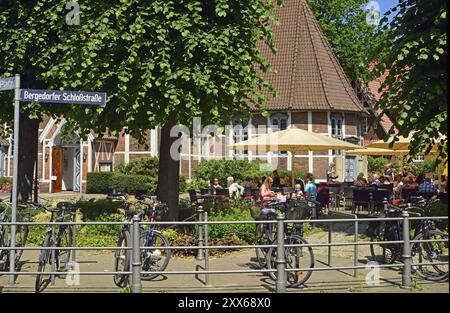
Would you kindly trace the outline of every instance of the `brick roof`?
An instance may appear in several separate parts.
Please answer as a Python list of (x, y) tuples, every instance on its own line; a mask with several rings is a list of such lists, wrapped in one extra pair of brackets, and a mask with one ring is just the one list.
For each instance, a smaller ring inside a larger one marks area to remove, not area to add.
[(281, 26), (274, 26), (275, 38), (274, 37), (277, 52), (274, 56), (267, 46), (261, 47), (261, 51), (276, 72), (267, 74), (268, 78), (277, 91), (279, 97), (275, 98), (271, 97), (266, 106), (267, 110), (283, 110), (287, 109), (298, 110), (326, 110), (358, 112), (367, 112), (358, 99), (356, 95), (313, 14), (305, 0), (285, 0), (285, 7), (276, 9), (276, 13), (281, 23)]
[[(370, 82), (369, 82), (368, 86), (370, 91), (374, 97), (377, 102), (379, 101), (383, 93), (383, 92), (379, 90), (381, 86), (382, 85), (389, 74), (389, 72), (385, 72), (384, 74)], [(393, 125), (392, 120), (385, 113), (380, 120), (380, 124), (383, 128), (387, 134)], [(378, 116), (383, 111), (379, 109), (375, 112), (374, 113)], [(395, 132), (397, 133), (398, 131), (395, 127)], [(373, 65), (370, 66), (373, 67)]]

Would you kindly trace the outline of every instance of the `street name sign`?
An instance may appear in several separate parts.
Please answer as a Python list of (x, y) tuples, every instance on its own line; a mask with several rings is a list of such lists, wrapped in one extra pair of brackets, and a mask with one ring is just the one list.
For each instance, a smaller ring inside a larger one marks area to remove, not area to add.
[(8, 78), (0, 78), (0, 91), (9, 90), (11, 90), (15, 88), (15, 77), (10, 77)]
[(102, 106), (106, 106), (106, 93), (100, 92), (69, 91), (38, 90), (36, 89), (21, 89), (20, 94), (20, 101), (25, 102), (39, 102), (52, 103), (75, 104), (98, 105)]

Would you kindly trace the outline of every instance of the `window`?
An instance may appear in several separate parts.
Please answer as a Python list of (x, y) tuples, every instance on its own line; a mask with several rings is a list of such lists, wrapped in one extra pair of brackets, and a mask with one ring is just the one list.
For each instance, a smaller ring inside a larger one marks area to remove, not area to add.
[(100, 162), (99, 164), (99, 168), (100, 172), (112, 172), (113, 168), (112, 166), (112, 162)]
[[(272, 132), (280, 131), (282, 130), (286, 130), (288, 127), (288, 117), (286, 114), (282, 114), (278, 113), (271, 116), (270, 121), (270, 127)], [(283, 156), (287, 156), (287, 151), (282, 151), (278, 154)], [(277, 155), (276, 151), (272, 154)]]
[(414, 159), (413, 157), (413, 162), (419, 163), (424, 161), (424, 155), (417, 155)]
[[(342, 136), (343, 132), (342, 133), (343, 121), (343, 116), (340, 114), (333, 114), (330, 119), (331, 127), (331, 136), (334, 138), (342, 140)], [(340, 150), (333, 150), (332, 153), (334, 155), (342, 155), (342, 151)]]
[(288, 116), (284, 114), (274, 114), (270, 119), (270, 126), (272, 131), (285, 130), (287, 129), (288, 125)]
[(357, 135), (358, 137), (362, 137), (367, 134), (367, 118), (364, 117), (364, 118), (359, 119), (357, 130)]
[[(242, 123), (243, 122), (237, 121), (239, 120), (234, 120), (233, 123), (234, 127), (233, 128), (233, 143), (236, 143), (250, 139), (249, 138), (248, 131), (248, 127), (244, 127)], [(239, 155), (248, 155), (248, 150), (243, 150), (245, 151), (237, 151)], [(247, 123), (248, 125), (248, 120)]]

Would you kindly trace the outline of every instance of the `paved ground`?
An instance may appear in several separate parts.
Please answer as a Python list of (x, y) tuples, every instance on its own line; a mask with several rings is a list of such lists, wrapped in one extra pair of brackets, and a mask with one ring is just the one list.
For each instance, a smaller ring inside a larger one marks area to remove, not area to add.
[[(288, 289), (288, 292), (331, 292), (335, 293), (364, 292), (368, 293), (379, 292), (397, 293), (402, 292), (426, 292), (449, 293), (448, 281), (440, 283), (435, 283), (414, 279), (412, 290), (405, 290), (400, 288), (401, 280), (401, 273), (399, 269), (380, 270), (380, 286), (367, 286), (365, 278), (371, 269), (361, 269), (356, 277), (353, 277), (353, 270), (339, 271), (319, 271), (313, 273), (306, 287), (297, 289)], [(204, 283), (205, 275), (166, 275), (149, 282), (143, 282), (143, 292), (225, 292), (229, 293), (244, 292), (273, 292), (275, 287), (274, 282), (268, 276), (258, 273), (249, 274), (211, 274), (208, 287)], [(120, 292), (120, 289), (115, 286), (111, 276), (81, 276), (80, 285), (75, 287), (66, 286), (65, 279), (56, 279), (56, 286), (49, 286), (45, 292)], [(230, 270), (235, 269), (242, 270), (255, 269), (254, 250), (241, 250), (219, 258), (210, 258), (210, 270)], [(113, 254), (109, 252), (91, 251), (79, 251), (76, 256), (82, 271), (96, 271), (105, 272), (112, 271), (113, 265)], [(34, 276), (20, 276), (14, 286), (8, 286), (8, 277), (0, 276), (0, 284), (2, 292), (34, 292)], [(332, 266), (349, 266), (353, 264), (353, 247), (335, 247), (333, 252)], [(193, 258), (173, 258), (170, 262), (167, 271), (181, 270), (192, 271), (198, 266), (203, 266), (204, 262), (197, 261)], [(23, 272), (36, 271), (37, 252), (26, 251), (22, 258), (25, 262), (22, 268)], [(315, 248), (316, 268), (329, 268), (327, 264), (327, 248)], [(333, 242), (349, 241), (352, 235), (340, 232), (333, 235)], [(367, 262), (368, 248), (361, 248), (359, 252), (359, 262), (363, 265)], [(324, 242), (326, 234), (322, 233), (317, 233), (308, 238), (310, 242)]]

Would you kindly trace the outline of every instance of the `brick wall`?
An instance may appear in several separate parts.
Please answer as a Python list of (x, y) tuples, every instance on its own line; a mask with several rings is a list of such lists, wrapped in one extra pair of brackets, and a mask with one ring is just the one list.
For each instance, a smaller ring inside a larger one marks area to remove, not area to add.
[(309, 172), (308, 171), (308, 158), (300, 157), (297, 157), (293, 158), (293, 170), (296, 171), (301, 171), (305, 173)]
[(313, 163), (313, 173), (316, 179), (326, 179), (326, 174), (327, 168), (329, 164), (328, 162), (328, 158), (314, 158)]
[(357, 126), (358, 118), (357, 120), (356, 114), (350, 113), (346, 113), (345, 116), (345, 130), (346, 136), (356, 136), (357, 134)]
[(328, 120), (327, 113), (325, 112), (312, 112), (312, 131), (318, 133), (328, 133)]
[(307, 112), (293, 112), (291, 115), (291, 124), (297, 128), (301, 129), (308, 130), (308, 116)]

